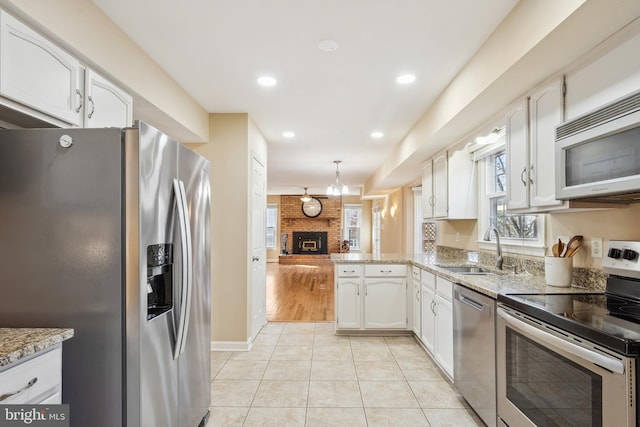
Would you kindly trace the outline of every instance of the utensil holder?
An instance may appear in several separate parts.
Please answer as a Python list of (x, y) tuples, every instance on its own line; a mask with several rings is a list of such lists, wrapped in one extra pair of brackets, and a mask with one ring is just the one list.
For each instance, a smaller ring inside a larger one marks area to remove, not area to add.
[(545, 269), (545, 279), (547, 285), (559, 287), (570, 287), (572, 282), (573, 262), (573, 258), (557, 257), (552, 257), (546, 256), (544, 261)]

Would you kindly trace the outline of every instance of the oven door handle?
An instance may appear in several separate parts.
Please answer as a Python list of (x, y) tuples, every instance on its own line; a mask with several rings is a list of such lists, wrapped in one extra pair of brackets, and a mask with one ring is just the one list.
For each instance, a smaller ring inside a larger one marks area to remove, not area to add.
[(544, 343), (551, 345), (581, 358), (594, 364), (618, 374), (624, 374), (625, 370), (624, 364), (619, 360), (608, 357), (564, 340), (553, 335), (545, 332), (520, 320), (503, 310), (499, 308), (497, 312), (498, 316), (505, 320), (507, 324), (523, 333), (533, 337)]

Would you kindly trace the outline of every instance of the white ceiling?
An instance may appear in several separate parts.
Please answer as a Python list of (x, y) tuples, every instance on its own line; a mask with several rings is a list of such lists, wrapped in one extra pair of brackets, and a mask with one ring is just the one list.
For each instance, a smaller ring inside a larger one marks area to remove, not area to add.
[[(423, 114), (434, 100), (516, 4), (516, 0), (124, 0), (92, 0), (106, 13), (209, 112), (248, 112), (268, 142), (268, 194), (302, 193), (302, 187), (309, 187), (312, 193), (321, 193), (336, 175), (333, 160), (342, 160), (340, 167), (342, 180), (353, 190), (363, 185)], [(278, 82), (273, 88), (262, 88), (255, 83), (263, 73), (275, 77)], [(323, 52), (316, 46), (323, 39), (334, 39), (340, 47), (332, 52)], [(395, 82), (397, 75), (413, 72), (417, 78), (413, 84), (401, 86)], [(370, 135), (373, 130), (383, 131), (385, 137), (375, 140)], [(281, 134), (288, 130), (295, 132), (295, 138), (287, 140)]]

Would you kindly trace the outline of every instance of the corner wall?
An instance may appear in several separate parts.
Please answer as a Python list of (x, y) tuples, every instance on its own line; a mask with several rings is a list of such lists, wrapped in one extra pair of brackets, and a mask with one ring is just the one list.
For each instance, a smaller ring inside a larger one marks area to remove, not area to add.
[(193, 149), (211, 161), (211, 214), (212, 294), (212, 341), (235, 342), (246, 342), (248, 338), (248, 326), (247, 322), (249, 281), (247, 265), (247, 249), (249, 245), (248, 224), (250, 210), (248, 204), (250, 165), (249, 120), (248, 114), (211, 114), (209, 118), (211, 143), (192, 146)]

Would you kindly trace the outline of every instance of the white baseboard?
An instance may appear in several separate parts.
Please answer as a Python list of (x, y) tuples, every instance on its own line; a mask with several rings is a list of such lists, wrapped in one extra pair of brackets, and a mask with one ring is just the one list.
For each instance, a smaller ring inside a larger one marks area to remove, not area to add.
[(249, 351), (253, 345), (250, 339), (246, 342), (234, 341), (211, 341), (211, 351)]

